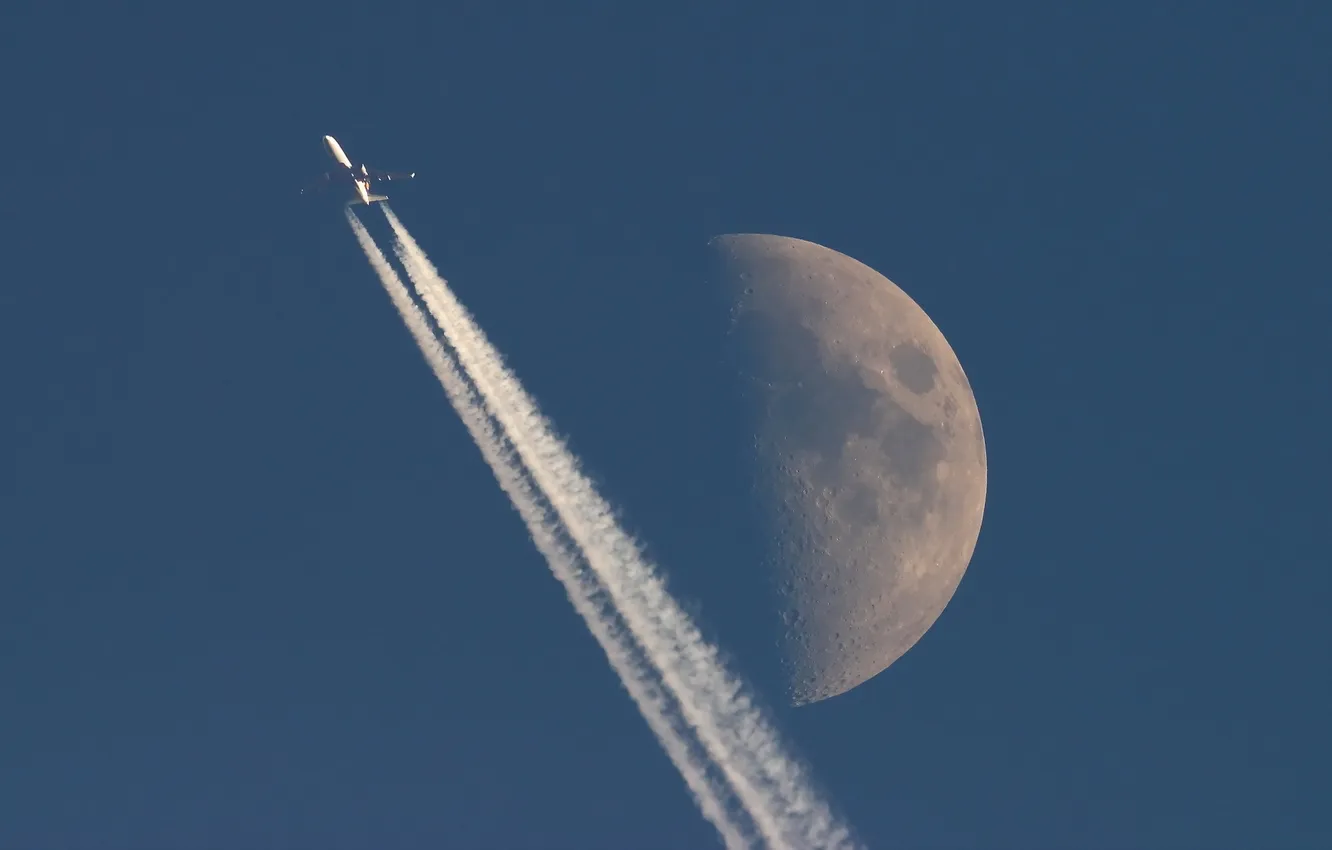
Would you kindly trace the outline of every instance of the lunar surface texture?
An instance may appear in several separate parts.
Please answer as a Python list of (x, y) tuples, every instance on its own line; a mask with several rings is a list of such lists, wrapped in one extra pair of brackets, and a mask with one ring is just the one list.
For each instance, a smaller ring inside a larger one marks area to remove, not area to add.
[(879, 673), (908, 651), (935, 622), (957, 588), (975, 549), (982, 521), (987, 481), (986, 453), (977, 404), (958, 359), (939, 329), (906, 292), (864, 264), (818, 244), (780, 236), (746, 234), (719, 236), (711, 242), (719, 278), (732, 302), (730, 342), (753, 415), (753, 484), (770, 542), (766, 572), (777, 600), (781, 664), (789, 699), (798, 706), (844, 693)]

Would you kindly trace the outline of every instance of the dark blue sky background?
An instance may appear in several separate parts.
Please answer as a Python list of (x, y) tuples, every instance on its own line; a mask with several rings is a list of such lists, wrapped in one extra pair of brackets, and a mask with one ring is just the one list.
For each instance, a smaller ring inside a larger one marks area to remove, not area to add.
[(708, 237), (735, 230), (798, 236), (850, 254), (896, 281), (931, 314), (958, 354), (979, 400), (991, 467), (980, 545), (955, 599), (920, 644), (886, 672), (848, 695), (776, 718), (869, 846), (937, 848), (1311, 848), (1332, 846), (1328, 601), (1332, 408), (1328, 232), (1332, 7), (1319, 3), (442, 3), (387, 7), (336, 2), (312, 5), (7, 4), (0, 18), (4, 103), (3, 305), (14, 483), (0, 516), (0, 848), (674, 848), (715, 846), (717, 841), (532, 546), (366, 265), (335, 205), (303, 202), (295, 191), (327, 166), (318, 137), (332, 132), (357, 160), (420, 172), (393, 204), (654, 554), (687, 592), (690, 570), (721, 580), (753, 550), (732, 525), (726, 436), (740, 427), (710, 382), (716, 295), (689, 269)]

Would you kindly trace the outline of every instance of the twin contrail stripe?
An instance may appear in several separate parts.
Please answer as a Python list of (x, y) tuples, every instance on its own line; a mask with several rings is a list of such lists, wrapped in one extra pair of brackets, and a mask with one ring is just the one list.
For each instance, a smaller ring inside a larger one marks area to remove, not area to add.
[(689, 730), (684, 727), (670, 697), (662, 692), (654, 670), (641, 657), (641, 650), (623, 628), (595, 578), (563, 538), (562, 529), (532, 485), (520, 460), (498, 431), (480, 399), (468, 385), (451, 354), (438, 339), (400, 279), (358, 218), (349, 209), (346, 216), (367, 258), (504, 492), (508, 495), (555, 577), (559, 580), (667, 754), (686, 781), (702, 813), (717, 828), (729, 850), (753, 847), (753, 840), (727, 789), (715, 776), (710, 763)]

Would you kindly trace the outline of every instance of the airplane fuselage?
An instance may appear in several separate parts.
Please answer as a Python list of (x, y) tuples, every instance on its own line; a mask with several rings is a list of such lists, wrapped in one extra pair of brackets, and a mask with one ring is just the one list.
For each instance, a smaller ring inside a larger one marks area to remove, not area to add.
[(345, 169), (346, 178), (350, 180), (362, 203), (370, 204), (370, 181), (363, 164), (359, 174), (337, 141), (330, 135), (324, 135), (323, 140), (327, 152), (331, 158)]

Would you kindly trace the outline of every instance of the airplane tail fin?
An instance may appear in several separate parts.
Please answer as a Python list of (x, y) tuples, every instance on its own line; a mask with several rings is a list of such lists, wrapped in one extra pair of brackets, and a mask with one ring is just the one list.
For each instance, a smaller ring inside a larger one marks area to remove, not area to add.
[[(388, 200), (388, 196), (371, 194), (368, 197), (369, 202), (373, 203), (374, 202)], [(363, 203), (359, 197), (347, 202), (347, 206), (359, 205)]]

